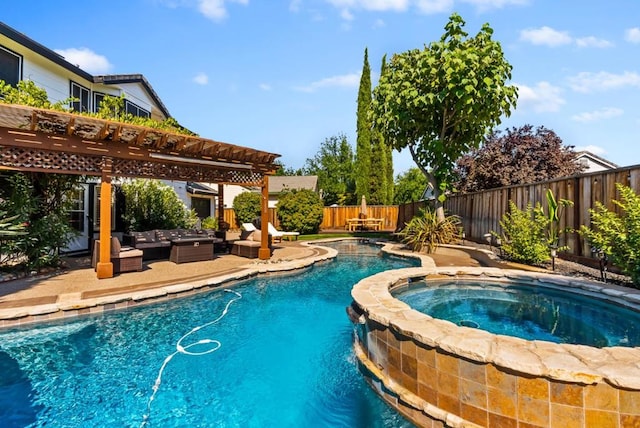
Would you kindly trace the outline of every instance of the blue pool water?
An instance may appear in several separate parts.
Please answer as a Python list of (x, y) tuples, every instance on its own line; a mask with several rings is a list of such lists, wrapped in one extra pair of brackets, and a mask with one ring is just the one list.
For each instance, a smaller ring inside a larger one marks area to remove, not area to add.
[(591, 298), (573, 293), (541, 287), (534, 287), (517, 284), (506, 286), (461, 281), (453, 282), (430, 282), (425, 288), (424, 282), (412, 284), (409, 288), (393, 295), (412, 307), (435, 318), (447, 320), (462, 326), (479, 328), (495, 334), (502, 334), (530, 340), (543, 340), (558, 343), (579, 344), (596, 347), (617, 346), (640, 347), (640, 313), (596, 298)]
[[(408, 427), (413, 426), (384, 404), (366, 384), (359, 372), (352, 351), (352, 327), (344, 310), (351, 302), (350, 289), (361, 278), (383, 270), (414, 265), (413, 261), (382, 256), (377, 247), (344, 242), (333, 245), (341, 252), (337, 260), (314, 267), (300, 274), (257, 278), (233, 287), (242, 297), (220, 290), (159, 304), (79, 319), (63, 324), (48, 324), (25, 329), (0, 332), (0, 426), (7, 427), (343, 427)], [(200, 325), (206, 325), (184, 338), (181, 344), (185, 351), (204, 355), (188, 355), (176, 351), (176, 344), (181, 337)], [(163, 364), (169, 355), (155, 394), (153, 388)], [(227, 307), (227, 313), (218, 322), (208, 325), (221, 316)]]

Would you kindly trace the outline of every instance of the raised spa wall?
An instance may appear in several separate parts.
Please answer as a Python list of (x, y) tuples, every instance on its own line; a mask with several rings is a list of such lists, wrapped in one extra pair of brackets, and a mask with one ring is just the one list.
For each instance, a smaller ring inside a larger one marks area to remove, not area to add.
[(362, 372), (369, 383), (384, 399), (420, 427), (640, 427), (640, 348), (610, 347), (601, 349), (578, 345), (557, 344), (492, 334), (481, 330), (459, 326), (447, 321), (435, 319), (413, 309), (390, 294), (390, 289), (417, 280), (452, 278), (488, 278), (500, 281), (513, 280), (537, 286), (560, 287), (585, 294), (598, 293), (607, 299), (637, 307), (640, 302), (640, 293), (635, 290), (548, 274), (491, 268), (454, 267), (440, 268), (432, 267), (410, 268), (384, 272), (365, 279), (352, 289), (353, 304), (347, 310), (356, 330), (354, 347)]

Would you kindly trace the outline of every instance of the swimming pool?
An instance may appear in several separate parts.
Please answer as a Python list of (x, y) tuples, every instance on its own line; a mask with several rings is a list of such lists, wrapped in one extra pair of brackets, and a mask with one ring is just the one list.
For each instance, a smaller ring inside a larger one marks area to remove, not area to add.
[[(50, 323), (25, 329), (0, 332), (0, 422), (1, 426), (96, 427), (110, 426), (291, 427), (402, 427), (411, 425), (383, 403), (361, 378), (352, 351), (352, 327), (344, 312), (351, 301), (350, 288), (362, 278), (384, 270), (415, 265), (412, 260), (382, 256), (378, 247), (342, 242), (331, 244), (341, 252), (335, 261), (311, 268), (301, 274), (255, 278), (232, 288), (243, 297), (220, 290), (154, 305), (77, 319), (63, 324)], [(216, 323), (194, 331), (181, 345), (190, 352), (206, 354), (195, 356), (176, 352), (176, 343), (183, 335), (220, 317), (226, 310), (227, 314)], [(163, 362), (173, 354), (163, 371), (156, 394), (150, 402)], [(187, 349), (188, 344), (205, 342)]]

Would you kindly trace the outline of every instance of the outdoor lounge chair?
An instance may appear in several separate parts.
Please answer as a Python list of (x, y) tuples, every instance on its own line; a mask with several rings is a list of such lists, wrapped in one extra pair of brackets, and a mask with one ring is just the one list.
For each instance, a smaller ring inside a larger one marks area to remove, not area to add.
[[(142, 271), (143, 267), (142, 263), (143, 251), (141, 250), (130, 247), (122, 247), (117, 237), (111, 237), (111, 245), (110, 258), (113, 265), (113, 273), (118, 273), (136, 271)], [(92, 266), (96, 268), (99, 257), (100, 240), (94, 240), (94, 249), (92, 257)]]
[(288, 240), (295, 239), (296, 241), (299, 235), (299, 232), (286, 232), (277, 230), (269, 221), (268, 226), (268, 230), (269, 234), (273, 237), (274, 242), (281, 242), (284, 237)]

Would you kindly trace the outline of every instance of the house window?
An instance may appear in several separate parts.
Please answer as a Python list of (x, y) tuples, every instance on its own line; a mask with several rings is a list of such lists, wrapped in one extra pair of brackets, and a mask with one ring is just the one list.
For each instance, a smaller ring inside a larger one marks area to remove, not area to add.
[(75, 99), (71, 102), (71, 106), (74, 111), (81, 112), (89, 112), (90, 102), (90, 90), (74, 82), (71, 82), (70, 96)]
[(100, 108), (100, 104), (104, 99), (105, 98), (105, 94), (98, 92), (94, 92), (93, 95), (93, 104), (94, 112), (98, 112)]
[(146, 117), (150, 117), (150, 112), (146, 110), (127, 100), (125, 100), (125, 112), (128, 113), (132, 114), (133, 116)]
[(207, 198), (191, 197), (191, 208), (195, 211), (199, 219), (204, 219), (211, 216), (211, 199)]
[(0, 46), (0, 79), (6, 81), (4, 82), (15, 87), (21, 79), (22, 69), (22, 57), (7, 49)]
[(71, 225), (74, 229), (80, 232), (83, 232), (85, 227), (85, 212), (84, 199), (85, 191), (84, 187), (78, 187), (71, 192), (69, 196), (70, 202), (70, 206), (69, 213)]

